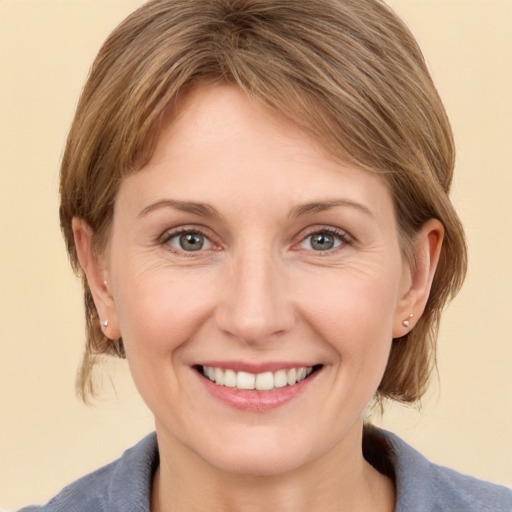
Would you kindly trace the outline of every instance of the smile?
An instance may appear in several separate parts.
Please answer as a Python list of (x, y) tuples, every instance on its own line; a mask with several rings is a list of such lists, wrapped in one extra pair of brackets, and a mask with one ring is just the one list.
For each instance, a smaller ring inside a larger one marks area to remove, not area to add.
[(313, 372), (319, 369), (321, 365), (283, 369), (272, 372), (269, 371), (255, 374), (247, 372), (210, 366), (199, 366), (198, 369), (203, 376), (217, 385), (242, 390), (270, 391), (276, 388), (283, 388), (289, 386), (293, 386), (309, 377)]

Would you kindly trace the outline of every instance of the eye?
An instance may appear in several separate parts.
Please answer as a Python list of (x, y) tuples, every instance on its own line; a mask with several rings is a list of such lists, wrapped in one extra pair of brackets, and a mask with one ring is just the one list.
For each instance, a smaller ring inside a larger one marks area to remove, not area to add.
[(334, 249), (350, 241), (347, 235), (342, 232), (327, 230), (322, 230), (310, 234), (304, 238), (300, 245), (304, 249), (316, 251), (326, 251)]
[(200, 251), (206, 249), (210, 249), (213, 247), (213, 243), (204, 235), (198, 231), (181, 231), (181, 232), (170, 234), (165, 241), (165, 243), (180, 251), (193, 252)]

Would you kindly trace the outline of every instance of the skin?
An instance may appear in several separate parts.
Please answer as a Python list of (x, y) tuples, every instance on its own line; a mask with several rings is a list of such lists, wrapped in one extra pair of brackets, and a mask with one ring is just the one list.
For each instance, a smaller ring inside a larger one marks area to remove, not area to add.
[[(444, 229), (435, 219), (425, 225), (415, 241), (416, 265), (411, 269), (402, 261), (392, 200), (383, 180), (335, 160), (290, 121), (255, 104), (234, 87), (199, 87), (181, 102), (177, 118), (162, 129), (152, 161), (122, 182), (116, 201), (110, 240), (105, 254), (97, 258), (91, 248), (91, 230), (78, 218), (73, 224), (79, 258), (86, 273), (101, 318), (110, 320), (105, 332), (110, 339), (122, 336), (134, 381), (155, 417), (161, 462), (153, 484), (152, 511), (255, 510), (393, 511), (395, 498), (394, 484), (363, 460), (361, 444), (364, 413), (384, 373), (393, 337), (403, 336), (424, 310), (440, 250)], [(295, 362), (324, 365), (298, 397), (273, 410), (261, 412), (236, 410), (208, 394), (194, 365), (202, 361)], [(189, 252), (181, 248), (179, 232), (202, 232), (203, 249)], [(333, 247), (323, 251), (311, 243), (316, 232), (332, 237)], [(407, 329), (402, 323), (412, 312), (415, 318)]]

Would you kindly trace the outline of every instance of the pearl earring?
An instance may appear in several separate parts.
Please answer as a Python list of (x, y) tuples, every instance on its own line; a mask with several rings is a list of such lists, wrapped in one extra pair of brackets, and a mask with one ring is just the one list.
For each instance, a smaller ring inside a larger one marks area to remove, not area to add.
[(108, 319), (104, 321), (100, 321), (101, 325), (105, 328), (107, 327), (109, 322)]
[(408, 328), (410, 325), (410, 321), (409, 319), (411, 319), (412, 319), (414, 315), (411, 313), (409, 316), (409, 317), (410, 318), (402, 321), (403, 326)]

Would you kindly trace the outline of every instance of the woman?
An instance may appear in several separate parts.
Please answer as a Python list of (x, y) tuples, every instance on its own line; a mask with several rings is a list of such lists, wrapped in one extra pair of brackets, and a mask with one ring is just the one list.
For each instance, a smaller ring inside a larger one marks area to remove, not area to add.
[(111, 35), (98, 55), (80, 101), (63, 158), (61, 178), (61, 221), (72, 263), (83, 279), (88, 333), (87, 347), (79, 378), (84, 397), (92, 391), (91, 370), (100, 354), (127, 357), (135, 383), (155, 417), (156, 432), (111, 465), (71, 485), (41, 510), (338, 510), (510, 510), (511, 491), (434, 466), (393, 435), (362, 425), (370, 402), (390, 399), (410, 403), (420, 399), (428, 380), (441, 308), (462, 284), (466, 263), (463, 231), (447, 195), (451, 184), (454, 153), (449, 123), (415, 41), (400, 21), (380, 1), (340, 0), (293, 2), (217, 0), (153, 1), (135, 12)]

